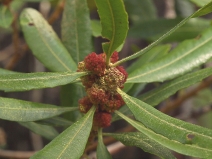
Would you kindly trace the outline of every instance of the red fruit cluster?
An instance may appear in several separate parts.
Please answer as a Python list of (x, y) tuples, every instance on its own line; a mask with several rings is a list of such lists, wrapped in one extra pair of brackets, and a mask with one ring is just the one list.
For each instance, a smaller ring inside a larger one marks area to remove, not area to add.
[[(81, 77), (82, 84), (84, 85), (86, 90), (87, 96), (79, 100), (79, 108), (82, 113), (86, 113), (93, 105), (96, 106), (96, 111), (94, 117), (94, 126), (101, 127), (106, 127), (110, 126), (111, 118), (111, 113), (118, 109), (125, 104), (121, 96), (116, 92), (117, 88), (123, 88), (127, 78), (127, 73), (122, 66), (112, 67), (106, 67), (106, 55), (103, 53), (98, 55), (93, 52), (85, 57), (84, 61), (78, 64), (78, 71), (86, 71), (91, 74)], [(118, 56), (118, 52), (114, 52), (110, 59), (111, 63), (117, 62), (119, 58)]]

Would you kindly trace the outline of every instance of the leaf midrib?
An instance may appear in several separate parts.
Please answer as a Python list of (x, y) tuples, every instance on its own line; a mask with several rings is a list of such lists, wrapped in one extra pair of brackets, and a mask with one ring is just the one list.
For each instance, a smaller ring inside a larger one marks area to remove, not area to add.
[(80, 127), (73, 136), (70, 140), (66, 145), (64, 149), (62, 151), (57, 158), (58, 159), (60, 159), (60, 155), (61, 157), (64, 152), (65, 150), (66, 152), (66, 150), (70, 144), (78, 134), (81, 130), (83, 126), (84, 128), (86, 122), (87, 123), (88, 122), (88, 118), (90, 117), (92, 113), (91, 111), (90, 113), (87, 117), (87, 118), (85, 118), (83, 123), (82, 123)]
[(107, 0), (108, 6), (109, 6), (109, 10), (111, 15), (112, 23), (112, 38), (110, 42), (110, 44), (108, 49), (109, 57), (111, 55), (112, 51), (111, 52), (112, 46), (113, 42), (114, 44), (115, 32), (115, 20), (114, 20), (112, 8), (110, 3), (109, 0)]
[(212, 37), (207, 40), (198, 45), (189, 51), (187, 51), (189, 52), (184, 54), (184, 55), (177, 58), (169, 63), (166, 64), (162, 66), (157, 68), (145, 73), (135, 76), (132, 77), (127, 79), (127, 81), (129, 81), (136, 78), (141, 78), (142, 76), (150, 74), (166, 67), (167, 67), (172, 64), (178, 61), (179, 60), (180, 60), (184, 57), (188, 55), (195, 50), (201, 47), (211, 40), (212, 38)]
[[(196, 147), (198, 146), (193, 144), (191, 145), (187, 144), (183, 144), (178, 141), (174, 140), (170, 140), (170, 139), (160, 134), (158, 134), (152, 130), (150, 129), (149, 129), (143, 125), (141, 125), (142, 123), (137, 122), (125, 116), (121, 113), (120, 112), (116, 112), (116, 113), (128, 122), (141, 132), (141, 131), (142, 130), (143, 131), (147, 133), (143, 133), (149, 137), (148, 135), (150, 131), (151, 134), (149, 135), (153, 136), (151, 135), (156, 136), (151, 139), (157, 140), (155, 141), (158, 142), (157, 139), (155, 139), (155, 137), (158, 138), (162, 138), (166, 141), (164, 142), (167, 142), (167, 140), (173, 142), (173, 143), (183, 145), (189, 148), (195, 148), (201, 150), (203, 150), (205, 152), (206, 150), (207, 155), (206, 157), (210, 156), (210, 154), (208, 154), (210, 150), (212, 153), (212, 150), (206, 148), (200, 147)], [(166, 144), (161, 144), (164, 145), (165, 147), (169, 146)], [(140, 128), (141, 130), (140, 130), (137, 128)]]
[[(73, 71), (67, 66), (65, 66), (67, 65), (63, 63), (60, 59), (54, 52), (48, 44), (45, 39), (46, 38), (43, 38), (40, 31), (37, 26), (36, 24), (35, 27), (37, 31), (38, 32), (40, 37), (49, 50), (58, 62), (68, 71)], [(33, 18), (30, 16), (27, 17), (33, 22)]]
[(9, 110), (20, 110), (31, 111), (29, 112), (34, 111), (50, 111), (53, 112), (51, 111), (57, 112), (55, 111), (60, 111), (73, 110), (69, 108), (35, 108), (31, 107), (25, 108), (19, 108), (15, 107), (17, 108), (5, 107), (1, 107), (0, 105), (0, 109), (6, 110), (4, 109)]
[(76, 73), (61, 75), (54, 76), (56, 75), (52, 76), (44, 77), (31, 77), (27, 78), (29, 77), (23, 78), (9, 79), (2, 79), (4, 80), (0, 79), (0, 82), (4, 82), (7, 81), (5, 82), (18, 81), (24, 81), (31, 80), (29, 81), (43, 80), (50, 79), (48, 80), (55, 79), (59, 78), (62, 77), (66, 76), (64, 77), (71, 76), (77, 74), (82, 75), (77, 72)]
[(150, 115), (151, 116), (152, 116), (157, 119), (157, 120), (163, 122), (161, 123), (166, 123), (166, 124), (171, 126), (174, 127), (178, 128), (178, 129), (194, 133), (201, 136), (205, 137), (212, 140), (212, 137), (208, 136), (203, 135), (205, 134), (200, 134), (200, 133), (188, 130), (182, 127), (180, 127), (171, 123), (167, 122), (168, 121), (163, 120), (160, 118), (156, 116), (155, 116), (145, 109), (144, 109), (141, 107), (136, 103), (128, 97), (121, 91), (118, 92), (121, 94), (136, 106), (138, 106), (136, 107), (143, 110), (141, 111), (143, 111)]
[(194, 147), (200, 150), (207, 151), (207, 152), (210, 151), (212, 152), (212, 150), (206, 148), (200, 147), (197, 145), (193, 144), (189, 145), (191, 144), (185, 144), (178, 142), (180, 141), (175, 140), (171, 140), (168, 138), (160, 134), (158, 134), (152, 130), (147, 128), (148, 127), (142, 126), (139, 124), (135, 122), (130, 121), (130, 123), (136, 124), (138, 127), (141, 127), (141, 129), (146, 129), (147, 131), (151, 131), (158, 137), (165, 138), (165, 140), (168, 140), (178, 144), (181, 144), (188, 147), (193, 148)]
[[(200, 75), (197, 75), (197, 76), (189, 78), (191, 76), (188, 76), (188, 78), (184, 79), (181, 80), (176, 83), (174, 83), (170, 85), (167, 87), (166, 87), (163, 89), (157, 92), (157, 94), (166, 90), (169, 89), (169, 88), (179, 84), (180, 83), (181, 83), (188, 80), (196, 78), (196, 77)], [(142, 98), (143, 101), (145, 101), (152, 97), (153, 96), (155, 96), (155, 93), (150, 93), (152, 94), (146, 97), (147, 98)]]

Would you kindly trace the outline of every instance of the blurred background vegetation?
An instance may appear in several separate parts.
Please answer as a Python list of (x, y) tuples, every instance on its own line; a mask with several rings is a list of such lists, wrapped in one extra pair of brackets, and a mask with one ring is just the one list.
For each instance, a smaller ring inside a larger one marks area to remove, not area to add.
[[(39, 10), (52, 26), (60, 38), (61, 31), (60, 26), (61, 25), (62, 13), (65, 4), (65, 0), (12, 0), (0, 0), (0, 68), (21, 72), (39, 72), (48, 71), (42, 64), (33, 57), (24, 39), (19, 23), (19, 15), (24, 8), (30, 7)], [(209, 0), (148, 0), (124, 0), (125, 5), (129, 16), (129, 22), (130, 28), (126, 42), (120, 54), (120, 58), (125, 57), (143, 48), (175, 26), (184, 18), (190, 15), (201, 6), (205, 5)], [(211, 79), (208, 80), (211, 82), (204, 83), (204, 81), (194, 86), (180, 91), (159, 105), (157, 108), (166, 113), (177, 118), (200, 125), (210, 128), (212, 128), (212, 113), (212, 90)], [(28, 158), (35, 151), (41, 149), (49, 140), (34, 133), (17, 123), (3, 120), (0, 120), (0, 158)], [(211, 14), (200, 18), (192, 19), (165, 40), (162, 45), (167, 49), (172, 49), (180, 42), (187, 39), (195, 38), (205, 29), (211, 26)], [(60, 105), (60, 87), (55, 88), (11, 93), (0, 92), (0, 96), (8, 97), (57, 105)], [(105, 141), (109, 147), (114, 159), (155, 159), (159, 157), (148, 154), (138, 148), (128, 147), (124, 147), (113, 139), (107, 138)], [(93, 41), (94, 51), (98, 53), (102, 53), (101, 43), (105, 40), (100, 37), (101, 29), (97, 12), (94, 0), (87, 0), (90, 11), (90, 15), (92, 20), (91, 24), (93, 29)], [(128, 93), (134, 93), (133, 96), (137, 96), (161, 84), (159, 83), (153, 83), (144, 87), (137, 85)], [(122, 121), (114, 122), (111, 127), (104, 131), (130, 131), (133, 129)], [(179, 154), (175, 154), (178, 159), (187, 159), (191, 158)], [(203, 67), (207, 67), (207, 65), (212, 65), (212, 59), (207, 63)], [(91, 152), (95, 150), (96, 144), (90, 147)], [(132, 60), (124, 65), (127, 67), (133, 63)], [(58, 128), (59, 133), (62, 129)], [(139, 60), (143, 61), (141, 56)]]

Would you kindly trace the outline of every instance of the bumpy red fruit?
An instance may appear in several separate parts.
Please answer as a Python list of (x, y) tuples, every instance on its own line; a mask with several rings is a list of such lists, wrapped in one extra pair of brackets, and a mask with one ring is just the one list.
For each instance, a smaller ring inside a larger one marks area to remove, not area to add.
[(103, 105), (100, 105), (100, 109), (103, 111), (109, 112), (110, 113), (114, 112), (114, 111), (119, 109), (119, 108), (125, 104), (125, 103), (122, 98), (119, 94), (115, 94), (115, 95), (110, 96), (109, 100), (107, 100), (107, 104)]
[(92, 75), (89, 75), (81, 77), (82, 84), (85, 86), (85, 89), (91, 88), (92, 86), (96, 81), (97, 78), (98, 80), (98, 76), (94, 74), (90, 74)]
[(125, 83), (128, 76), (128, 75), (124, 68), (122, 67), (124, 66), (119, 66), (115, 67), (124, 75), (124, 80), (121, 82)]
[(87, 93), (89, 97), (91, 102), (96, 105), (102, 103), (102, 104), (106, 104), (106, 103), (108, 99), (107, 95), (105, 91), (106, 90), (102, 90), (104, 89), (98, 87), (98, 85), (94, 84), (93, 87), (92, 87), (88, 89), (87, 88)]
[(87, 113), (90, 108), (91, 108), (93, 104), (87, 96), (84, 97), (79, 100), (79, 108), (80, 112), (85, 113)]
[(96, 112), (94, 116), (94, 125), (98, 127), (106, 127), (110, 126), (112, 117), (110, 113), (104, 112)]
[(106, 72), (104, 76), (102, 77), (100, 77), (100, 81), (105, 88), (106, 89), (111, 91), (112, 92), (116, 92), (116, 89), (119, 88), (123, 88), (124, 84), (126, 80), (126, 79), (125, 75), (116, 68), (112, 67), (114, 68), (110, 68), (105, 71)]
[(103, 56), (101, 55), (102, 54), (98, 55), (97, 54), (93, 52), (87, 56), (86, 57), (84, 60), (85, 64), (85, 68), (89, 71), (91, 71), (91, 72), (100, 76), (104, 75), (104, 72), (106, 68), (105, 59), (101, 57)]
[(119, 58), (118, 54), (119, 53), (115, 51), (112, 55), (110, 59), (111, 63), (113, 63), (117, 62)]

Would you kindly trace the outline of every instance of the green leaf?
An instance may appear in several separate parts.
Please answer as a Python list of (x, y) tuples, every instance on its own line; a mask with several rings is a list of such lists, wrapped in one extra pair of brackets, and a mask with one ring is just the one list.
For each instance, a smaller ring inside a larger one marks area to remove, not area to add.
[(124, 90), (123, 88), (124, 92), (128, 92), (133, 86), (135, 84), (131, 83), (125, 83), (124, 86)]
[(35, 89), (46, 88), (53, 87), (61, 85), (64, 85), (72, 82), (76, 79), (82, 76), (88, 74), (85, 72), (54, 72), (56, 73), (48, 72), (39, 72), (35, 73), (20, 73), (0, 75), (0, 81), (1, 85), (0, 86), (0, 90), (9, 91), (23, 91)]
[(165, 99), (177, 92), (179, 90), (185, 88), (194, 84), (198, 82), (211, 75), (212, 75), (212, 68), (208, 68), (188, 74), (173, 80), (158, 87), (140, 96), (139, 99), (149, 104), (150, 105), (154, 106), (158, 104), (164, 100)]
[(92, 127), (93, 119), (95, 109), (93, 106), (86, 115), (77, 122), (76, 122), (71, 126), (64, 131), (57, 137), (40, 151), (30, 158), (31, 159), (39, 159), (43, 158), (54, 159), (70, 159), (68, 158), (78, 159), (82, 156)]
[(65, 112), (77, 110), (79, 108), (77, 107), (73, 108), (61, 107), (53, 106), (55, 105), (37, 103), (26, 101), (14, 99), (0, 97), (0, 118), (3, 119), (13, 121), (18, 121), (23, 122), (40, 120), (53, 117), (61, 114)]
[(11, 13), (15, 13), (19, 11), (18, 10), (24, 5), (24, 2), (22, 1), (12, 1), (11, 3), (10, 1), (9, 7), (2, 4), (0, 6), (0, 27), (7, 28), (9, 28), (11, 25), (13, 21), (14, 17), (15, 16)]
[(10, 27), (10, 26), (12, 23), (13, 19), (13, 15), (10, 11), (8, 7), (4, 5), (0, 5), (0, 27), (6, 28)]
[[(192, 100), (194, 111), (197, 109), (205, 107), (210, 106), (210, 105), (212, 102), (212, 92), (210, 88), (211, 87), (208, 87), (200, 91), (193, 97), (192, 96)], [(209, 79), (210, 81), (210, 76)], [(209, 122), (208, 124), (210, 124)], [(211, 126), (212, 128), (212, 125)]]
[(36, 123), (44, 125), (55, 126), (69, 126), (73, 124), (73, 122), (60, 117), (52, 117), (54, 118), (43, 119), (45, 120), (36, 121)]
[(12, 71), (1, 68), (0, 69), (0, 76), (5, 74), (9, 74), (20, 73), (18, 72)]
[(129, 96), (119, 89), (118, 91), (124, 100), (126, 104), (130, 109), (134, 115), (136, 119), (137, 120), (141, 122), (149, 129), (150, 129), (156, 133), (175, 142), (178, 142), (182, 144), (189, 145), (203, 151), (204, 150), (206, 151), (207, 155), (211, 155), (212, 157), (212, 130), (188, 123), (185, 122), (171, 117), (167, 115), (162, 113), (151, 106), (137, 99), (130, 96)]
[(58, 37), (51, 27), (38, 11), (37, 11), (33, 9), (29, 8), (23, 10), (20, 17), (20, 22), (26, 41), (33, 53), (35, 57), (49, 69), (52, 71), (75, 71), (76, 69), (76, 64), (71, 57), (66, 49), (63, 45)]
[(94, 37), (98, 37), (101, 36), (102, 29), (100, 21), (96, 20), (93, 20), (91, 21), (92, 33)]
[(133, 23), (135, 23), (139, 21), (141, 21), (149, 19), (155, 19), (157, 16), (157, 12), (154, 4), (152, 0), (124, 0), (127, 12), (128, 12), (130, 19), (131, 21), (132, 19)]
[(183, 74), (204, 63), (212, 57), (212, 53), (210, 49), (210, 47), (212, 44), (212, 27), (211, 27), (204, 32), (203, 32), (199, 39), (194, 39), (185, 41), (180, 44), (173, 50), (167, 55), (155, 62), (156, 61), (150, 62), (150, 63), (139, 68), (130, 74), (128, 79), (127, 82), (132, 83), (148, 82), (163, 81), (174, 78), (175, 77)]
[[(125, 105), (123, 106), (119, 109), (119, 113), (120, 112), (129, 117), (133, 117), (133, 115), (129, 108)], [(121, 119), (120, 115), (119, 117), (115, 112), (112, 117), (112, 122), (116, 121)]]
[(107, 56), (107, 64), (109, 64), (110, 57), (115, 50), (121, 45), (123, 44), (127, 35), (128, 27), (128, 17), (124, 7), (123, 1), (121, 0), (95, 0), (98, 11), (100, 17), (102, 28), (102, 36), (110, 41), (111, 42), (103, 43), (103, 49)]
[(165, 44), (167, 45), (163, 45), (157, 46), (152, 49), (146, 54), (145, 54), (140, 57), (133, 63), (127, 68), (127, 71), (129, 74), (138, 68), (142, 67), (143, 65), (147, 64), (152, 61), (157, 59), (160, 58), (166, 54), (167, 54), (171, 47), (169, 44)]
[(182, 17), (186, 17), (190, 15), (195, 12), (195, 7), (190, 1), (180, 0), (176, 0), (175, 3), (175, 8), (177, 15)]
[(133, 86), (127, 93), (132, 96), (137, 97), (140, 93), (143, 89), (144, 91), (144, 89), (146, 85), (146, 83), (137, 83), (133, 84)]
[(100, 159), (112, 159), (111, 155), (110, 154), (105, 146), (103, 142), (102, 133), (102, 129), (99, 129), (98, 134), (98, 138), (97, 153), (97, 158)]
[[(65, 85), (61, 87), (60, 98), (61, 107), (62, 106), (74, 106), (78, 105), (78, 103), (79, 99), (83, 97), (84, 95), (85, 97), (85, 88), (83, 86), (76, 83), (71, 84)], [(81, 118), (81, 113), (79, 112), (70, 112), (66, 113), (62, 116), (69, 120), (74, 121), (76, 121), (80, 116)]]
[(192, 2), (196, 4), (197, 6), (202, 7), (208, 3), (212, 1), (210, 0), (200, 0), (202, 1), (198, 0), (189, 0)]
[(211, 3), (207, 3), (209, 4), (201, 8), (191, 15), (183, 20), (177, 25), (169, 31), (147, 47), (142, 50), (137, 52), (132, 55), (122, 59), (112, 65), (115, 66), (116, 66), (122, 63), (133, 59), (140, 56), (141, 55), (147, 52), (154, 47), (160, 43), (165, 39), (171, 35), (173, 33), (179, 28), (183, 25), (190, 19), (196, 15), (197, 15), (203, 11), (207, 10), (208, 9), (208, 5), (212, 5), (212, 2), (209, 2)]
[[(128, 35), (130, 37), (146, 39), (153, 40), (153, 41), (158, 39), (158, 38), (164, 34), (179, 23), (179, 22), (184, 19), (180, 18), (170, 19), (158, 18), (160, 19), (152, 19), (144, 21), (137, 23), (130, 28)], [(210, 21), (205, 19), (199, 18), (194, 18), (196, 19), (191, 19), (184, 25), (177, 30), (164, 40), (162, 41), (164, 42), (177, 41), (182, 41), (187, 39), (194, 38), (199, 35), (202, 31), (210, 27)], [(154, 27), (154, 26), (158, 26), (159, 27)]]
[[(181, 143), (177, 141), (169, 139), (161, 134), (154, 131), (146, 127), (141, 123), (131, 119), (117, 111), (115, 112), (138, 130), (150, 138), (154, 140), (160, 144), (166, 147), (182, 154), (183, 154), (195, 157), (205, 158), (210, 159), (212, 156), (212, 152), (211, 148), (207, 149), (208, 148), (202, 148), (197, 145)], [(174, 135), (176, 134), (175, 131), (170, 130), (169, 132), (170, 134)], [(159, 129), (159, 126), (158, 127)]]
[(107, 133), (104, 135), (111, 136), (117, 140), (122, 142), (124, 145), (129, 146), (134, 146), (138, 147), (142, 149), (146, 152), (148, 152), (152, 154), (154, 154), (163, 159), (176, 159), (169, 150), (165, 147), (159, 144), (159, 143), (145, 135), (145, 134), (138, 132), (132, 132), (128, 133)]
[(91, 41), (92, 35), (90, 20), (89, 11), (87, 5), (87, 1), (83, 0), (67, 0), (65, 4), (62, 21), (62, 40), (65, 46), (73, 58), (76, 63), (77, 63), (83, 60), (85, 56), (92, 52), (92, 45)]
[(55, 138), (55, 137), (59, 135), (59, 133), (51, 126), (43, 125), (33, 122), (19, 122), (19, 124), (29, 129), (33, 132), (46, 138), (47, 139), (51, 140)]
[(197, 17), (202, 16), (208, 14), (212, 12), (212, 3), (210, 0), (208, 4), (206, 2), (205, 4), (207, 5), (204, 5), (204, 10), (202, 10), (193, 15), (192, 17)]

